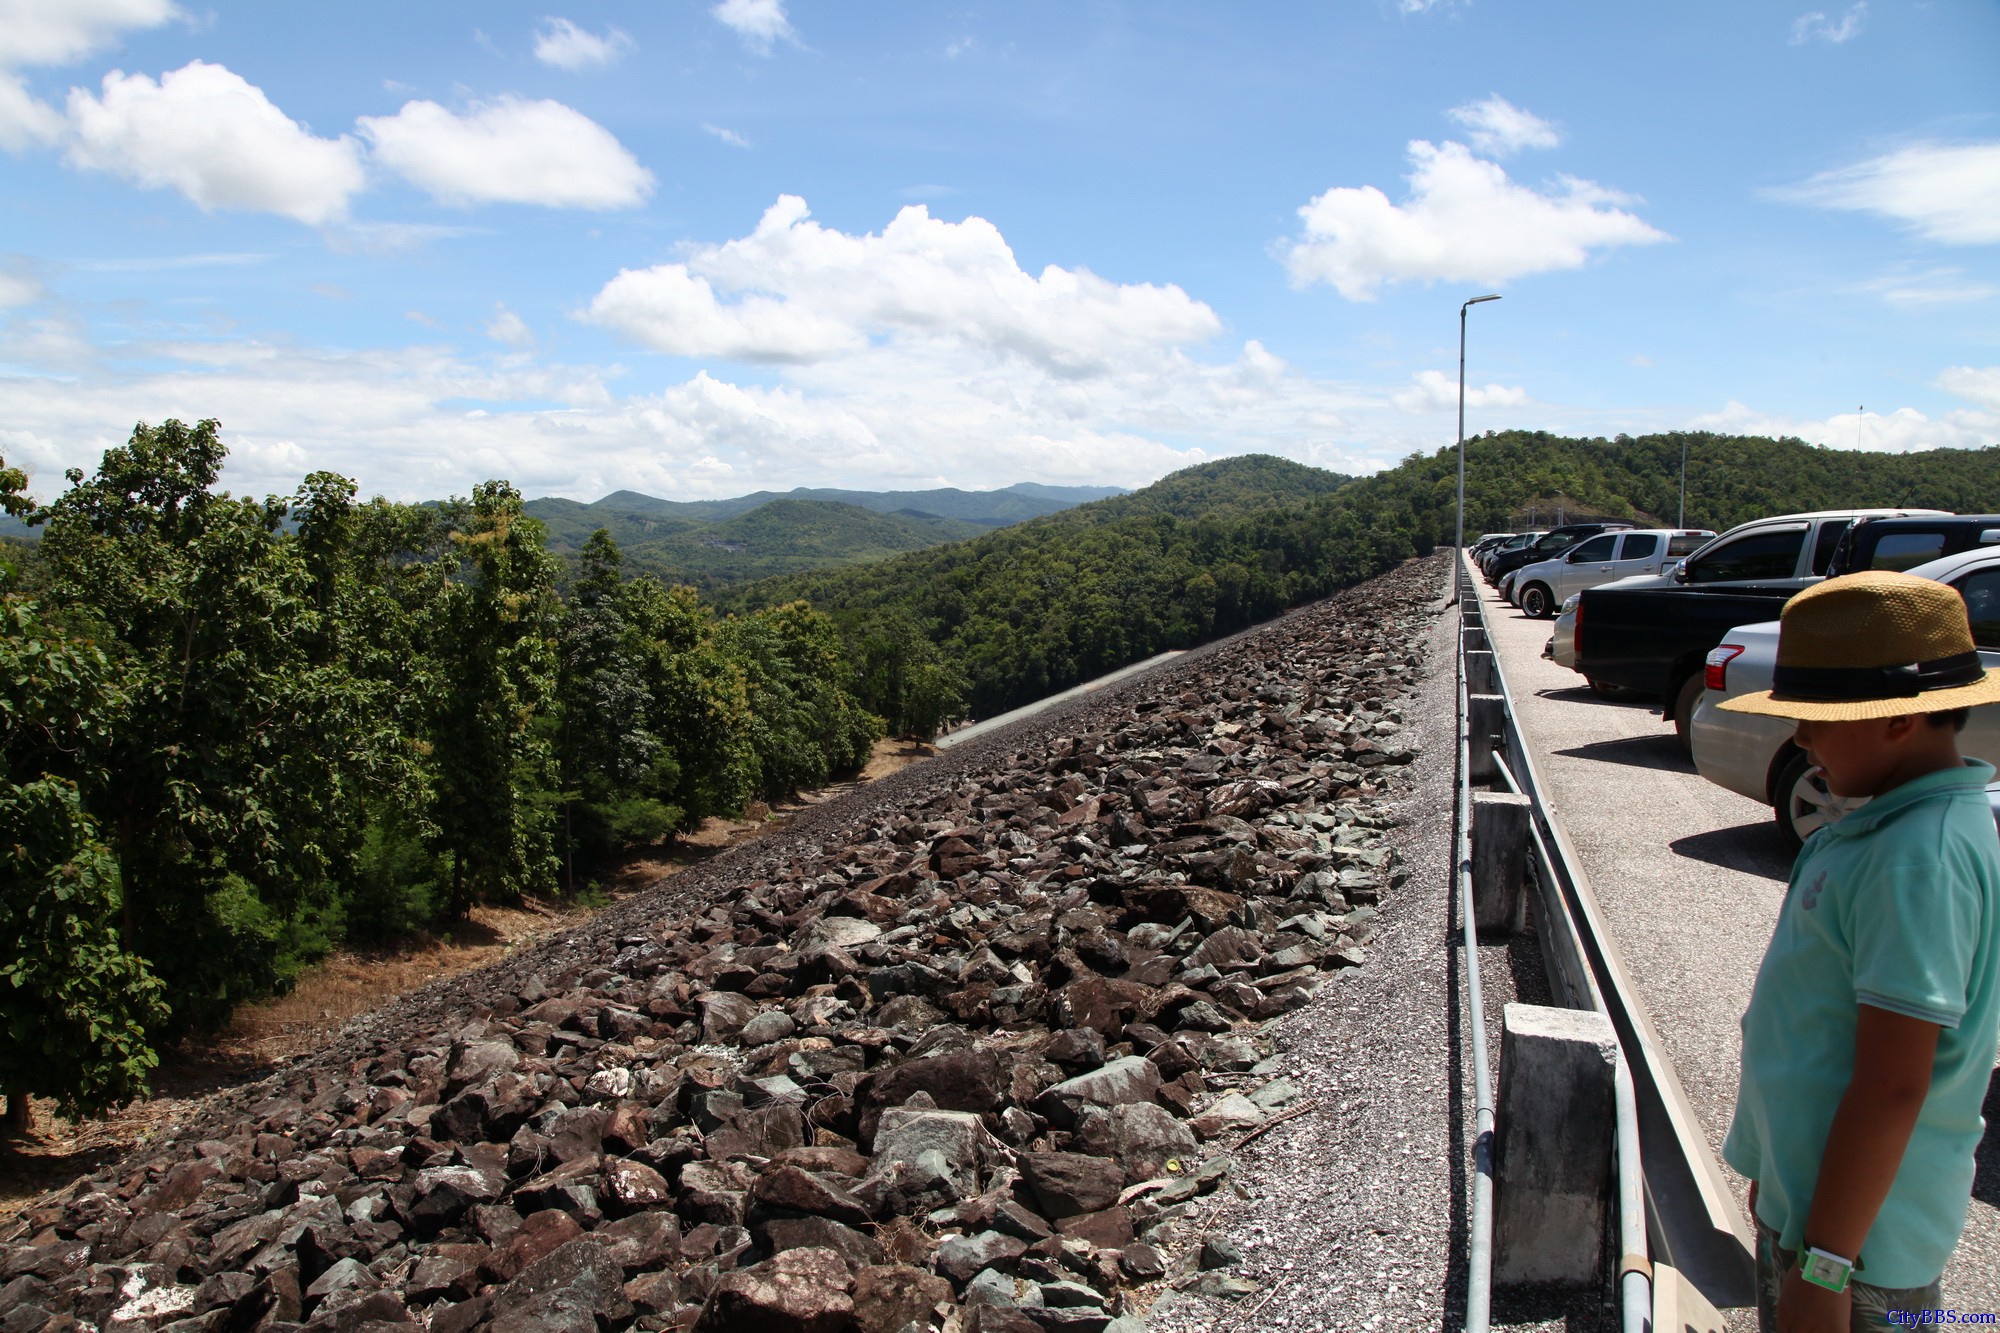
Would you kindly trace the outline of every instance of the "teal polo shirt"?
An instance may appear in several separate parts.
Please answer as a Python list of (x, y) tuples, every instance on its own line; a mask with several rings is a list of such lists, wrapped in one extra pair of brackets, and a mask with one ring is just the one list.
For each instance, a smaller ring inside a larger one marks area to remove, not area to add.
[(1858, 1005), (1866, 1004), (1936, 1024), (1941, 1028), (1931, 1086), (1893, 1185), (1862, 1248), (1857, 1279), (1882, 1288), (1918, 1287), (1940, 1278), (1964, 1226), (1983, 1126), (1981, 1110), (2000, 1041), (2000, 840), (1983, 787), (1995, 777), (1993, 766), (1969, 760), (1963, 768), (1930, 774), (1892, 790), (1811, 835), (1797, 861), (1743, 1021), (1740, 1094), (1722, 1154), (1733, 1168), (1759, 1183), (1758, 1214), (1789, 1249), (1800, 1249), (1832, 1117), (1852, 1078)]

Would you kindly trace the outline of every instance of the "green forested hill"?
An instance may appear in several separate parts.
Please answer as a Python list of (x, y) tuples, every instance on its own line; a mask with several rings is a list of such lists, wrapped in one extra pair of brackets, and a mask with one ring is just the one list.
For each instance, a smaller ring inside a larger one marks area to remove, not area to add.
[[(1540, 526), (1550, 526), (1560, 501), (1569, 511), (1676, 522), (1682, 445), (1688, 446), (1686, 525), (1721, 530), (1746, 520), (1778, 513), (1842, 507), (1917, 506), (1963, 512), (1988, 512), (2000, 505), (2000, 447), (1977, 450), (1943, 449), (1901, 455), (1829, 449), (1799, 441), (1693, 432), (1582, 440), (1517, 430), (1468, 440), (1467, 533), (1520, 527), (1532, 511)], [(1448, 450), (1438, 456), (1418, 456), (1373, 480), (1378, 490), (1399, 492), (1455, 478), (1455, 454)]]
[(623, 490), (588, 504), (556, 497), (527, 501), (524, 512), (543, 523), (549, 548), (574, 558), (599, 528), (611, 534), (631, 568), (712, 591), (749, 580), (868, 561), (978, 535), (983, 532), (1123, 493), (1111, 487), (1052, 487), (1027, 483), (983, 493), (947, 488), (923, 491), (877, 492), (799, 488), (784, 494), (766, 491), (714, 501), (671, 501)]
[[(922, 636), (965, 678), (964, 698), (973, 715), (990, 715), (1170, 647), (1184, 647), (1255, 622), (1453, 539), (1456, 451), (1447, 447), (1356, 482), (1269, 457), (1238, 457), (1185, 470), (1139, 492), (963, 542), (868, 565), (769, 581), (738, 589), (727, 602), (742, 609), (802, 598), (835, 615), (856, 646), (874, 635)], [(1790, 440), (1698, 434), (1579, 440), (1537, 432), (1506, 432), (1467, 442), (1467, 534), (1518, 527), (1531, 509), (1546, 521), (1557, 510), (1674, 520), (1682, 443), (1689, 445), (1687, 524), (1720, 530), (1749, 518), (1802, 509), (1907, 504), (1969, 512), (2000, 510), (2000, 448), (1889, 455), (1829, 450)], [(893, 706), (863, 693), (893, 718)]]

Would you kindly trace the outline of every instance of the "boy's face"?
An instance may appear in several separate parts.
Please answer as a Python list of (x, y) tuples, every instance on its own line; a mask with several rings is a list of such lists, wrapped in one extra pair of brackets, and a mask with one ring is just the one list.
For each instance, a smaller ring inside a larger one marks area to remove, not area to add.
[(1900, 717), (1833, 722), (1797, 721), (1794, 741), (1806, 752), (1810, 761), (1821, 769), (1831, 793), (1842, 798), (1874, 797), (1895, 784), (1908, 741), (1919, 736), (1917, 730), (1929, 725), (1919, 714)]

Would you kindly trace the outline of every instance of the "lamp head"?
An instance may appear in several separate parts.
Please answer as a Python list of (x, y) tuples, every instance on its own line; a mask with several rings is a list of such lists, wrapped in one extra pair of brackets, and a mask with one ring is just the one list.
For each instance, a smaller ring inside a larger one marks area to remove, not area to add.
[(1469, 308), (1470, 305), (1502, 299), (1499, 294), (1489, 294), (1475, 297), (1466, 301), (1461, 309)]

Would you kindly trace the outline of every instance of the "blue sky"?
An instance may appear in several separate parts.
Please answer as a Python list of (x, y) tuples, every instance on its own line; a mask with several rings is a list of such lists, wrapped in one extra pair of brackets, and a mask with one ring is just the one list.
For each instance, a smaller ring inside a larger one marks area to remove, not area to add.
[(177, 5), (170, 0), (0, 0), (0, 452), (46, 492), (141, 420), (218, 416), (235, 451), (227, 480), (236, 490), (285, 491), (320, 467), (400, 499), (461, 493), (486, 476), (586, 500), (622, 486), (685, 499), (772, 487), (1143, 483), (1187, 463), (1253, 449), (1361, 472), (1452, 440), (1458, 302), (1497, 290), (1472, 316), (1468, 426), (1607, 435), (1676, 427), (1792, 433), (1836, 447), (1909, 448), (2000, 444), (2000, 7), (1989, 3), (1526, 3), (1387, 0), (1350, 4), (840, 3), (822, 0), (560, 4)]

